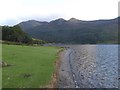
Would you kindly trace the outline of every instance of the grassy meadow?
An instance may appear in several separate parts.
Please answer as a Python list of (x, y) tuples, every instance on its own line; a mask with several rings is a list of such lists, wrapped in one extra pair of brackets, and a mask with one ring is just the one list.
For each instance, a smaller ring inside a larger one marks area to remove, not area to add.
[(2, 49), (2, 60), (6, 63), (10, 65), (11, 66), (3, 67), (2, 70), (2, 87), (5, 88), (36, 88), (43, 87), (49, 84), (52, 75), (55, 70), (55, 60), (57, 60), (57, 52), (59, 52), (60, 48), (49, 46), (30, 46), (12, 45), (7, 45), (3, 44)]

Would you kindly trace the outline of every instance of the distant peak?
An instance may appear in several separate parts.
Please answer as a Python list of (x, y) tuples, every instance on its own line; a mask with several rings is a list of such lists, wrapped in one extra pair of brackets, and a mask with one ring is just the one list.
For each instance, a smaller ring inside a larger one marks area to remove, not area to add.
[(68, 19), (71, 20), (77, 20), (79, 19), (73, 18)]
[(78, 22), (78, 19), (74, 18), (71, 18), (67, 21), (76, 21), (77, 20)]
[(63, 18), (59, 18), (59, 20), (65, 20)]
[(65, 19), (61, 18), (54, 20), (49, 23), (58, 23), (56, 24), (60, 25), (64, 23), (67, 22)]
[(32, 22), (35, 21), (36, 23), (36, 20), (28, 20), (28, 22)]
[(54, 21), (67, 21), (65, 19), (61, 18), (57, 19)]

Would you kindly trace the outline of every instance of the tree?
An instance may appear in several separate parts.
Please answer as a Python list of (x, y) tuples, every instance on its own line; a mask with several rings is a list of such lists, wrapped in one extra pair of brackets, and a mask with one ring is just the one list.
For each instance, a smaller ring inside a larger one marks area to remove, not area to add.
[(7, 26), (3, 26), (2, 29), (2, 40), (12, 41), (15, 42), (24, 43), (28, 43), (32, 41), (32, 39), (29, 35), (22, 31), (20, 27), (17, 25), (16, 25), (12, 27)]

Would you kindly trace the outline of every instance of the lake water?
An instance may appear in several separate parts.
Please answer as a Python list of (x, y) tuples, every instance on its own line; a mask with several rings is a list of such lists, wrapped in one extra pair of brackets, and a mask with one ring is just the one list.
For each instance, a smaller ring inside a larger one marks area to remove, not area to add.
[(70, 55), (70, 59), (71, 65), (73, 70), (72, 70), (75, 75), (75, 78), (79, 87), (82, 88), (118, 88), (118, 45), (72, 45), (70, 47), (72, 54)]

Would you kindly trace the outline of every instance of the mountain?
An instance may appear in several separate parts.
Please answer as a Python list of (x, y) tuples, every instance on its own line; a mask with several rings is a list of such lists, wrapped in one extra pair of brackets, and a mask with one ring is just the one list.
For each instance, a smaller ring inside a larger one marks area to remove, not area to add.
[(109, 20), (101, 20), (89, 21), (85, 21), (79, 20), (75, 18), (72, 18), (68, 20), (64, 20), (63, 18), (59, 18), (59, 19), (54, 20), (50, 22), (43, 22), (32, 20), (24, 22), (21, 22), (19, 25), (22, 29), (33, 37), (36, 38), (50, 42), (61, 43), (67, 43), (71, 44), (75, 43), (82, 44), (89, 44), (94, 43), (92, 44), (99, 43), (117, 43), (118, 39), (118, 18), (113, 19)]
[(28, 20), (30, 21), (23, 22), (19, 24), (20, 26), (20, 28), (21, 26), (23, 30), (29, 29), (33, 27), (40, 26), (48, 22), (41, 22), (34, 20)]

